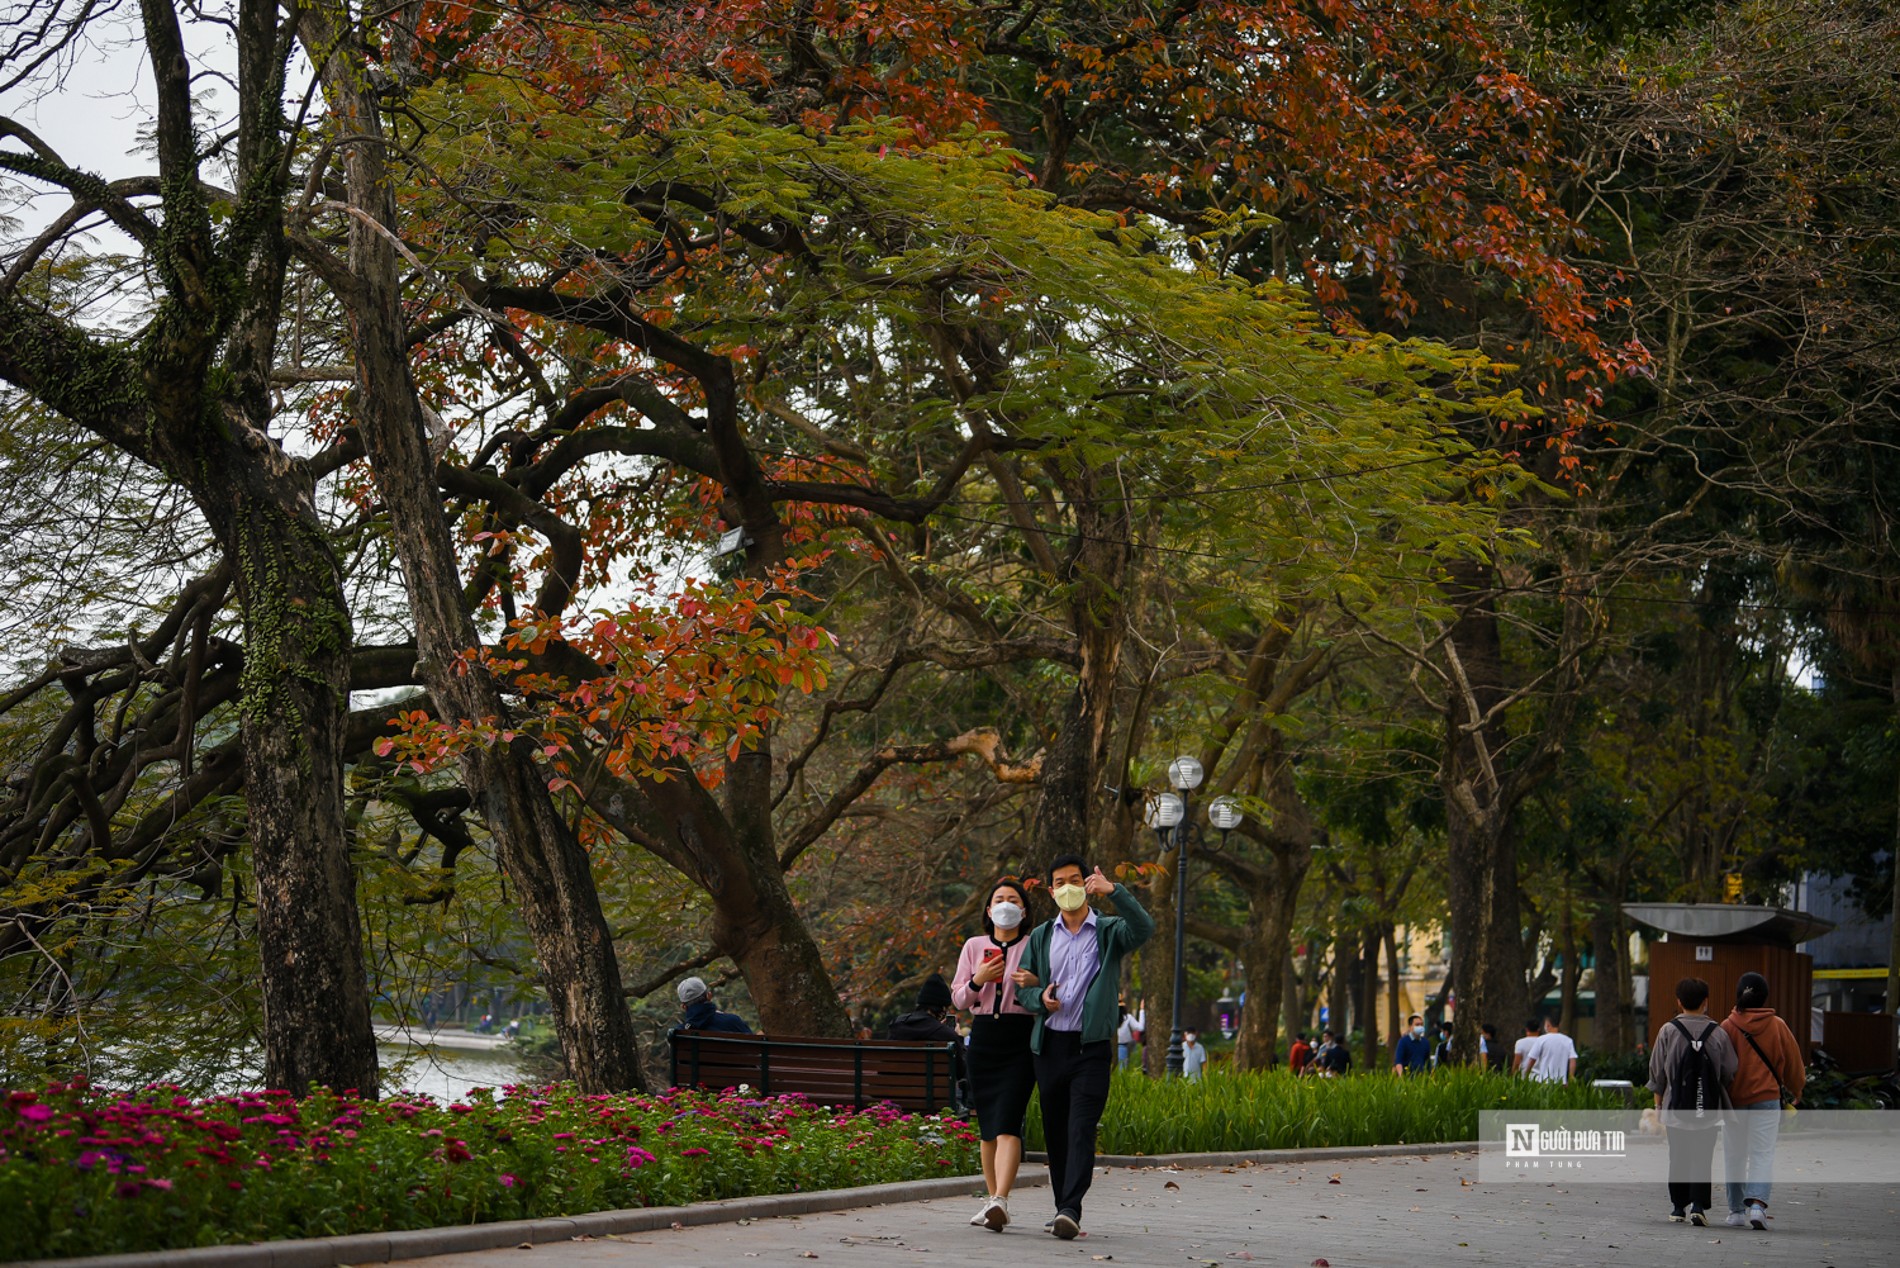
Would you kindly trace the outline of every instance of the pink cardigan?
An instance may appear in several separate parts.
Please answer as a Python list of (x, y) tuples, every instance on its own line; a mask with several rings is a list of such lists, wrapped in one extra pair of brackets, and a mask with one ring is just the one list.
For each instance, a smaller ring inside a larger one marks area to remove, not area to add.
[[(1007, 945), (1004, 976), (998, 981), (971, 989), (971, 979), (982, 963), (985, 953), (998, 946), (987, 933), (969, 938), (962, 947), (952, 984), (952, 999), (957, 1008), (981, 1015), (1029, 1015), (1017, 1000), (1009, 975), (1019, 969), (1028, 938), (1025, 931)], [(996, 1007), (999, 990), (1003, 999), (1000, 1010)]]

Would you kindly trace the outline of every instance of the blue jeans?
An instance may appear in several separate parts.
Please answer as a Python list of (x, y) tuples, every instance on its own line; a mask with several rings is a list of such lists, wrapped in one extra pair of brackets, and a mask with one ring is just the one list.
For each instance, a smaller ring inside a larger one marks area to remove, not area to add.
[(1768, 1205), (1772, 1185), (1774, 1152), (1777, 1140), (1781, 1106), (1779, 1098), (1738, 1106), (1723, 1128), (1724, 1163), (1728, 1205), (1731, 1212), (1741, 1213), (1745, 1202)]

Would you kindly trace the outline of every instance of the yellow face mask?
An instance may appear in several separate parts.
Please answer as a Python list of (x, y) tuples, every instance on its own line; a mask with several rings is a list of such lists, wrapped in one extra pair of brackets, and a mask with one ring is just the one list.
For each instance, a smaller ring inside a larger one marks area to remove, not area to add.
[(1085, 887), (1076, 883), (1053, 887), (1052, 895), (1059, 908), (1066, 912), (1071, 912), (1079, 909), (1085, 905), (1087, 900), (1087, 893)]

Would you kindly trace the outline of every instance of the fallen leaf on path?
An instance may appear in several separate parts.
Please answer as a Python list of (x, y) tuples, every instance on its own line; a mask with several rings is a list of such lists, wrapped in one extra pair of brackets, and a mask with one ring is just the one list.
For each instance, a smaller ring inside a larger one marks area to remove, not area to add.
[(1329, 1261), (1324, 1258), (1316, 1258), (1312, 1263), (1314, 1268), (1330, 1268)]
[(518, 1250), (529, 1250), (533, 1249), (533, 1244), (530, 1242), (522, 1242), (517, 1247)]
[(1164, 1183), (1164, 1189), (1170, 1189), (1179, 1190), (1181, 1186), (1177, 1183), (1171, 1180)]

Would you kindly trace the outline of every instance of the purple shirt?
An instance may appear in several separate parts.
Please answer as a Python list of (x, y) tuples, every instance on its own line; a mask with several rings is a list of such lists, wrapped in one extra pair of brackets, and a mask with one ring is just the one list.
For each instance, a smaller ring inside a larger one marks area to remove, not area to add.
[(1079, 931), (1072, 934), (1060, 916), (1055, 922), (1050, 941), (1050, 968), (1052, 983), (1057, 986), (1058, 1011), (1044, 1018), (1044, 1029), (1073, 1032), (1081, 1031), (1086, 995), (1100, 969), (1096, 913), (1090, 909)]

